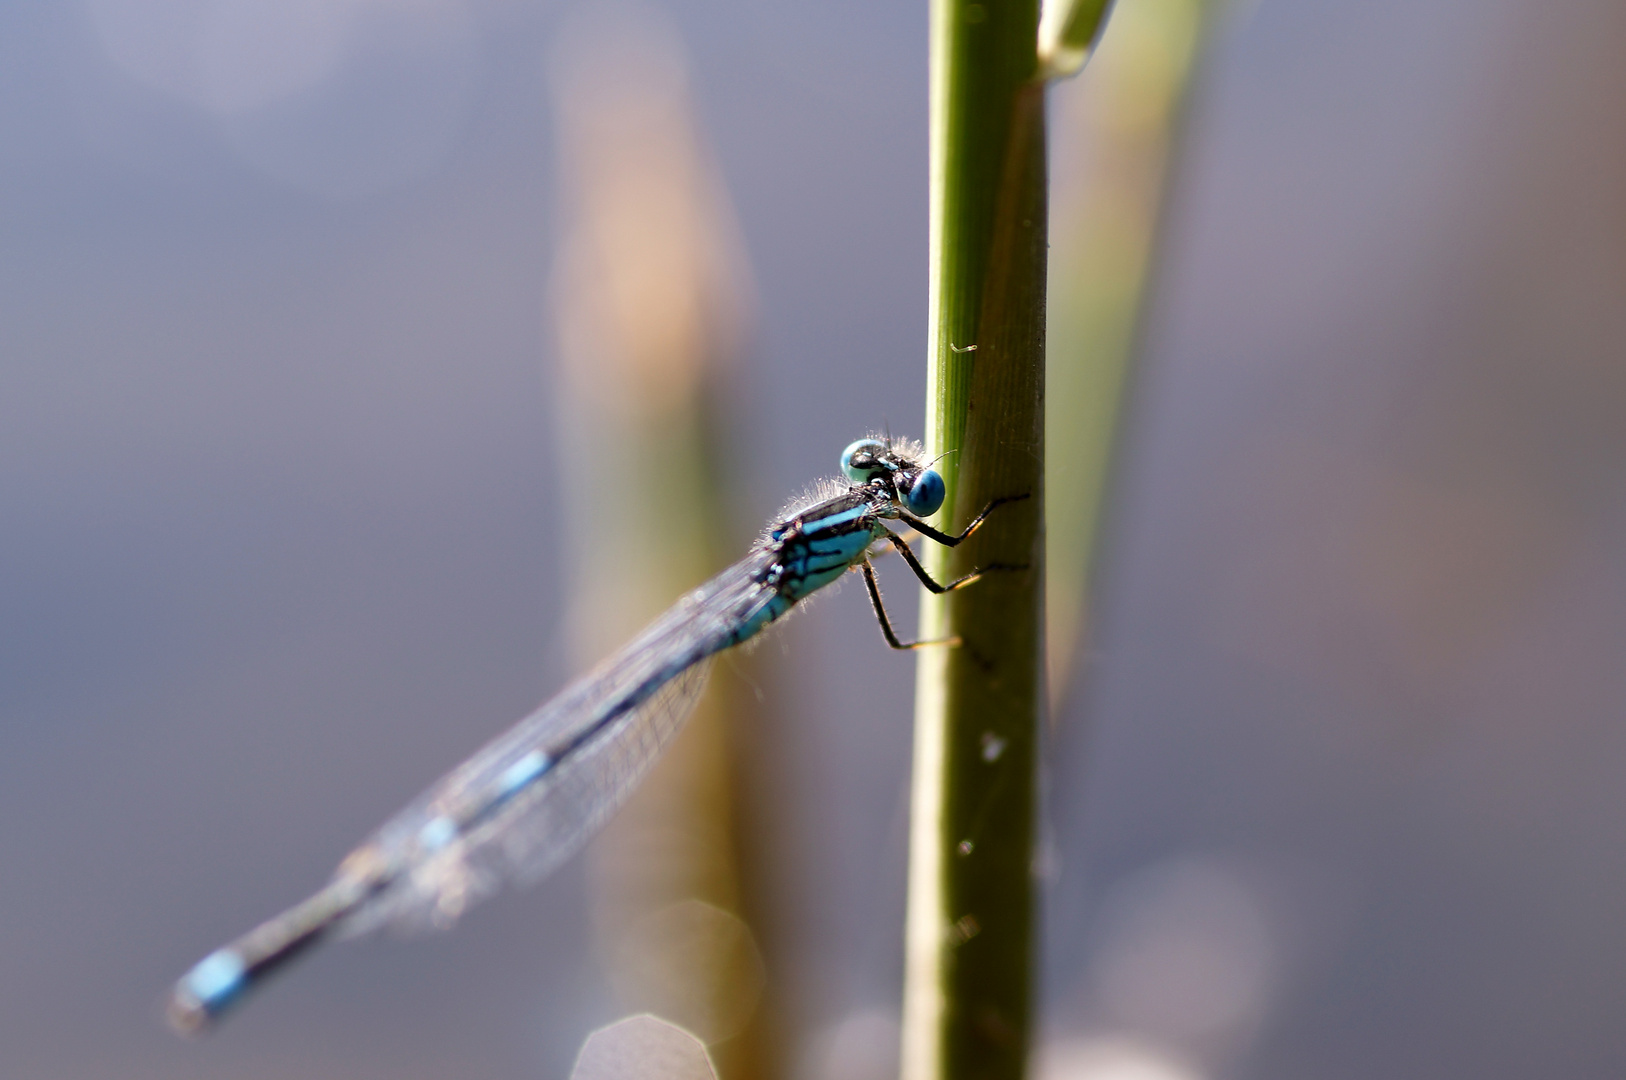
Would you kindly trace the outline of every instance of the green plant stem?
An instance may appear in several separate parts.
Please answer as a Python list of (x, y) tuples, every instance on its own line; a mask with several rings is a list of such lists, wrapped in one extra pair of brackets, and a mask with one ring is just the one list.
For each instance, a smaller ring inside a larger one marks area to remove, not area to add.
[(931, 334), (927, 438), (949, 484), (942, 526), (959, 528), (993, 498), (1026, 497), (997, 509), (977, 536), (956, 548), (933, 551), (928, 566), (939, 581), (990, 565), (1003, 566), (968, 588), (924, 601), (921, 638), (959, 637), (960, 646), (922, 649), (918, 671), (903, 1052), (904, 1080), (1017, 1080), (1024, 1071), (1030, 1021), (1036, 740), (1044, 702), (1042, 650), (1043, 393), (1046, 224), (1044, 101), (1036, 60), (1036, 0), (935, 0), (932, 7)]

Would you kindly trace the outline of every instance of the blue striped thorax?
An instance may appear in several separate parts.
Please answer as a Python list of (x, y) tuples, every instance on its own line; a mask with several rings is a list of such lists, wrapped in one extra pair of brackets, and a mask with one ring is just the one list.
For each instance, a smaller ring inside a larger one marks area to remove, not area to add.
[(859, 561), (882, 532), (881, 517), (893, 508), (890, 495), (877, 486), (865, 485), (840, 496), (820, 503), (772, 530), (770, 536), (779, 556), (765, 580), (793, 603), (834, 580)]

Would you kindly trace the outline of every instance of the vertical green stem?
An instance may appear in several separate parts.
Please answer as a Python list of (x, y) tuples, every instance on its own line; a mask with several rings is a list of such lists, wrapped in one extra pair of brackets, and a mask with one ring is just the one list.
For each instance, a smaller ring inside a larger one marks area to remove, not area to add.
[(933, 0), (931, 39), (931, 334), (927, 438), (932, 454), (951, 452), (940, 466), (950, 489), (941, 527), (959, 529), (993, 498), (1027, 496), (997, 509), (977, 536), (955, 549), (932, 550), (928, 567), (940, 581), (980, 567), (1002, 566), (972, 587), (924, 602), (921, 638), (959, 637), (960, 646), (922, 649), (918, 674), (903, 1053), (904, 1080), (1015, 1080), (1023, 1074), (1030, 1023), (1036, 739), (1044, 700), (1042, 650), (1043, 397), (1046, 224), (1044, 103), (1036, 56), (1037, 0)]

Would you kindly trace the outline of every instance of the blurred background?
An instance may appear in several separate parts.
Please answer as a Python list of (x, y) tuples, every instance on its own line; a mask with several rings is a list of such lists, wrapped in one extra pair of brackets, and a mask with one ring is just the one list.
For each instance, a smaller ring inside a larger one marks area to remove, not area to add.
[[(648, 970), (605, 945), (675, 922), (710, 947), (714, 1007), (691, 1016), (732, 1076), (867, 1080), (895, 1070), (913, 664), (884, 650), (861, 588), (819, 600), (747, 660), (718, 664), (712, 688), (749, 716), (713, 726), (716, 762), (656, 783), (683, 806), (708, 805), (718, 856), (699, 869), (651, 867), (631, 827), (530, 891), (503, 893), (445, 936), (370, 939), (314, 954), (205, 1042), (176, 1040), (159, 1020), (168, 984), (203, 953), (320, 884), (349, 846), (433, 778), (550, 693), (595, 650), (579, 613), (628, 566), (681, 575), (741, 552), (757, 526), (861, 433), (920, 427), (926, 288), (925, 5), (670, 2), (660, 9), (507, 0), (79, 0), (0, 6), (0, 821), (0, 1073), (28, 1078), (564, 1078), (587, 1031), (661, 998), (662, 979), (706, 967), (687, 953)], [(1055, 431), (1128, 386), (1101, 544), (1068, 572), (1092, 602), (1067, 624), (1047, 760), (1041, 1076), (1054, 1080), (1602, 1076), (1626, 1072), (1626, 469), (1626, 9), (1610, 0), (1385, 0), (1343, 7), (1269, 0), (1212, 13), (1201, 54), (1165, 49), (1162, 89), (1102, 116), (1111, 51), (1130, 48), (1133, 0), (1122, 0), (1096, 66), (1053, 92), (1054, 254), (1052, 384), (1082, 363), (1102, 221), (1137, 222), (1121, 250), (1143, 249), (1160, 197), (1164, 219), (1145, 312), (1107, 329), (1140, 359), (1093, 398), (1052, 401)], [(651, 568), (639, 458), (603, 486), (581, 483), (580, 430), (623, 446), (662, 422), (704, 508), (675, 567)], [(589, 376), (619, 364), (653, 399), (622, 403)], [(1187, 56), (1197, 55), (1178, 146), (1134, 134), (1174, 123)], [(888, 600), (910, 625), (914, 589), (887, 565)], [(652, 211), (622, 165), (666, 175)], [(1084, 504), (1057, 453), (1051, 495)], [(625, 315), (653, 305), (672, 317), (656, 335)], [(1077, 509), (1051, 557), (1084, 549)], [(692, 233), (617, 223), (701, 221)]]

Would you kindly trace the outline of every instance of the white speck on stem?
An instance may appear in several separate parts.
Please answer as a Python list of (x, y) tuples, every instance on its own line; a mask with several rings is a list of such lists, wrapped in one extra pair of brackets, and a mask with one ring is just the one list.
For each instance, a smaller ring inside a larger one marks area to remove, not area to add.
[(984, 761), (988, 763), (994, 763), (1002, 755), (1008, 744), (1006, 739), (997, 736), (990, 732), (985, 732), (981, 737), (981, 754)]

